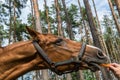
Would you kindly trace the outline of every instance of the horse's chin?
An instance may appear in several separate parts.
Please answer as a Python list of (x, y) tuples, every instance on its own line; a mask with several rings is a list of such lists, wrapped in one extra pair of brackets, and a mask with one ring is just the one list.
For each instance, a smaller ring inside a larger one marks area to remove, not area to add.
[(91, 63), (87, 64), (91, 67), (88, 68), (93, 72), (95, 72), (101, 69), (100, 65), (96, 63)]

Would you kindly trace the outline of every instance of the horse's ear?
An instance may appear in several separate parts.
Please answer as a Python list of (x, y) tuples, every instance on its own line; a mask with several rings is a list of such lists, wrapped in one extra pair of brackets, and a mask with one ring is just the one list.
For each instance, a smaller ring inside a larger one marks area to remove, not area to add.
[(34, 30), (29, 28), (29, 27), (26, 26), (26, 28), (29, 33), (33, 38), (34, 39), (36, 39), (38, 35), (39, 33), (40, 35), (40, 33)]

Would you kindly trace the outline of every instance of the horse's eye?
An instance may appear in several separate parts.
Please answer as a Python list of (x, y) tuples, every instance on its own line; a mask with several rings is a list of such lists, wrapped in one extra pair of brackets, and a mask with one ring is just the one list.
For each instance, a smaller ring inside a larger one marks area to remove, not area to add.
[(58, 39), (54, 42), (54, 43), (59, 46), (61, 46), (62, 43), (60, 43), (64, 40), (60, 38)]

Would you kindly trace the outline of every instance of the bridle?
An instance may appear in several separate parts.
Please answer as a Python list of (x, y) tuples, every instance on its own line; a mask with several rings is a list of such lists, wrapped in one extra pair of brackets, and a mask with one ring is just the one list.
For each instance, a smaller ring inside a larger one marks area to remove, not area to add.
[[(78, 57), (74, 58), (72, 58), (68, 60), (63, 61), (54, 63), (48, 56), (44, 51), (39, 45), (37, 41), (35, 40), (34, 39), (33, 44), (39, 54), (40, 57), (42, 57), (42, 59), (46, 62), (49, 67), (49, 69), (59, 75), (65, 74), (68, 73), (74, 72), (79, 70), (80, 64), (82, 62), (82, 58), (84, 55), (86, 47), (86, 43), (83, 43), (79, 53)], [(57, 69), (57, 67), (64, 65), (70, 65), (68, 64), (73, 64), (74, 66), (73, 70), (66, 71), (64, 72)]]

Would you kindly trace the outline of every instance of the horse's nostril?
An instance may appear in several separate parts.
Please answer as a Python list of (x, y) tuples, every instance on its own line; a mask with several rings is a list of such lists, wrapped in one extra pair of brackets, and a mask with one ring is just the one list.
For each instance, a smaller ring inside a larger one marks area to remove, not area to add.
[(106, 57), (104, 55), (101, 51), (98, 51), (97, 56), (97, 57), (101, 59)]
[(104, 56), (102, 52), (98, 52), (99, 57), (100, 56)]

